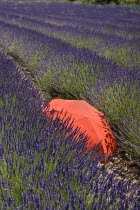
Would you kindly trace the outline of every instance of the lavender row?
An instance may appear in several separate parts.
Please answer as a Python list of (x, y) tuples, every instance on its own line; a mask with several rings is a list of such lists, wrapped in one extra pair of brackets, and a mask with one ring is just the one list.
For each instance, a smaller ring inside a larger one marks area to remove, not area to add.
[[(32, 18), (26, 17), (26, 15), (21, 15), (10, 14), (3, 12), (0, 13), (2, 19), (6, 21), (7, 20), (11, 20), (9, 21), (13, 24), (20, 24), (20, 26), (33, 27), (34, 29), (39, 28), (37, 29), (42, 29), (42, 31), (46, 29), (46, 34), (48, 28), (49, 30), (48, 31), (52, 31), (52, 36), (54, 31), (61, 32), (66, 31), (71, 34), (76, 35), (83, 36), (87, 35), (87, 36), (96, 38), (100, 39), (104, 41), (106, 41), (111, 38), (112, 40), (112, 44), (114, 43), (115, 45), (115, 41), (117, 38), (117, 42), (121, 44), (124, 42), (128, 45), (131, 45), (133, 41), (139, 40), (138, 37), (140, 32), (138, 27), (130, 27), (130, 23), (128, 27), (114, 25), (109, 23), (105, 24), (99, 23), (96, 19), (96, 23), (92, 23), (91, 22), (89, 26), (81, 20), (80, 26), (78, 20), (74, 25), (74, 21), (73, 19), (71, 24), (68, 22), (63, 22), (60, 18), (60, 23), (56, 22), (56, 24), (51, 24), (51, 22), (55, 22), (55, 17), (51, 18), (47, 17), (43, 20), (41, 21), (37, 20), (37, 17)], [(126, 35), (126, 37), (118, 37), (117, 34), (119, 35), (129, 33), (130, 33), (131, 38), (130, 36), (131, 41), (130, 42)], [(114, 34), (108, 34), (107, 31), (110, 33), (114, 32), (112, 33)], [(135, 37), (137, 37), (132, 39), (133, 35)]]
[[(58, 117), (55, 120), (45, 117), (41, 110), (42, 101), (38, 91), (25, 76), (21, 75), (17, 66), (0, 51), (0, 106), (1, 112), (0, 129), (1, 135), (0, 150), (1, 176), (0, 178), (1, 190), (0, 194), (1, 198), (0, 204), (3, 209), (10, 208), (22, 208), (27, 209), (31, 208), (40, 209), (88, 209), (109, 209), (123, 208), (132, 209), (139, 209), (139, 204), (140, 192), (137, 186), (133, 186), (131, 181), (117, 180), (115, 176), (115, 172), (108, 174), (106, 170), (106, 166), (98, 167), (99, 157), (92, 159), (95, 149), (83, 155), (81, 155), (85, 149), (86, 137), (81, 142), (76, 142), (77, 138), (83, 138), (83, 135), (76, 130), (71, 134), (67, 135), (71, 127), (67, 128), (67, 120), (62, 124)], [(75, 139), (75, 143), (71, 141)]]
[[(125, 19), (127, 20), (129, 18), (127, 16), (121, 17), (121, 20), (116, 17), (111, 24), (111, 26), (109, 22), (111, 17), (115, 17), (111, 14), (107, 21), (108, 21), (107, 25), (100, 20), (98, 20), (98, 13), (94, 12), (94, 20), (89, 22), (90, 30), (87, 27), (87, 23), (81, 18), (82, 27), (79, 28), (79, 21), (76, 22), (74, 28), (71, 24), (69, 27), (69, 20), (64, 24), (68, 24), (68, 25), (61, 26), (59, 23), (59, 26), (51, 24), (48, 21), (55, 22), (55, 15), (52, 16), (52, 20), (50, 19), (51, 15), (47, 15), (41, 22), (37, 20), (30, 19), (25, 17), (26, 13), (22, 17), (13, 15), (14, 19), (12, 19), (12, 24), (16, 24), (16, 23), (20, 26), (30, 28), (34, 30), (37, 30), (46, 35), (53, 36), (57, 38), (60, 38), (65, 41), (78, 46), (79, 47), (83, 47), (91, 49), (108, 58), (112, 59), (120, 65), (124, 65), (132, 68), (137, 66), (137, 64), (139, 61), (139, 27), (133, 27), (135, 22), (135, 26), (139, 26), (138, 20), (134, 18), (132, 14), (128, 9), (126, 10), (129, 17), (130, 14), (129, 23), (122, 24), (122, 20)], [(79, 18), (75, 15), (74, 15), (71, 20), (74, 24), (75, 19)], [(59, 21), (63, 23), (63, 18), (60, 16)], [(10, 19), (12, 14), (7, 14)], [(60, 9), (58, 5), (56, 5), (56, 9)], [(118, 28), (117, 24), (122, 26)], [(118, 23), (114, 21), (117, 19)], [(48, 23), (45, 23), (46, 19)], [(36, 11), (38, 7), (36, 6)], [(54, 12), (52, 9), (52, 14)], [(66, 19), (64, 13), (63, 15)], [(37, 19), (34, 16), (33, 18)], [(132, 27), (129, 25), (132, 24)], [(30, 16), (32, 18), (31, 13)], [(87, 18), (88, 21), (90, 20)], [(119, 17), (119, 13), (118, 14)]]
[[(11, 4), (11, 6), (8, 10), (8, 8), (10, 4), (6, 5), (1, 4), (1, 11), (5, 11), (7, 13), (18, 14), (22, 15), (26, 17), (26, 16), (38, 18), (42, 18), (43, 21), (47, 20), (47, 19), (53, 17), (51, 18), (55, 21), (56, 19), (61, 21), (62, 22), (64, 21), (68, 23), (66, 24), (73, 23), (71, 24), (76, 23), (77, 20), (77, 25), (88, 25), (92, 27), (92, 23), (93, 24), (93, 28), (98, 21), (98, 24), (103, 26), (107, 24), (108, 23), (109, 25), (113, 24), (112, 27), (115, 23), (117, 26), (122, 26), (122, 24), (127, 27), (134, 24), (138, 26), (139, 24), (139, 11), (137, 8), (121, 7), (107, 7), (101, 6), (103, 7), (81, 5), (67, 4), (61, 3), (45, 4), (40, 3), (38, 4)], [(69, 14), (66, 17), (65, 14)], [(132, 22), (133, 19), (133, 24)]]
[[(105, 19), (109, 19), (113, 15), (114, 19), (116, 17), (121, 20), (122, 17), (124, 21), (129, 21), (128, 18), (130, 19), (133, 16), (137, 18), (137, 21), (139, 21), (138, 16), (139, 18), (139, 8), (133, 7), (127, 7), (121, 6), (115, 7), (109, 6), (111, 7), (101, 6), (96, 6), (80, 4), (78, 5), (71, 3), (56, 3), (58, 2), (52, 3), (35, 3), (31, 4), (21, 3), (20, 4), (11, 2), (1, 2), (1, 8), (8, 12), (13, 11), (23, 14), (34, 15), (39, 17), (40, 16), (45, 17), (49, 15), (54, 15), (63, 18), (66, 13), (68, 14), (66, 18), (73, 18), (73, 16), (76, 16), (83, 19), (87, 16), (88, 20), (92, 20), (93, 18), (97, 17), (97, 19), (102, 19), (102, 15)], [(127, 20), (124, 20), (125, 16)], [(119, 17), (118, 16), (119, 13)]]
[[(112, 75), (115, 72), (123, 71), (122, 69), (116, 65), (111, 60), (108, 60), (101, 56), (87, 49), (80, 50), (76, 47), (70, 45), (61, 40), (52, 37), (48, 37), (36, 31), (30, 29), (22, 28), (18, 26), (9, 24), (1, 20), (1, 38), (2, 36), (1, 43), (9, 52), (13, 50), (13, 54), (18, 54), (23, 61), (28, 65), (32, 60), (34, 62), (36, 57), (38, 63), (37, 67), (39, 68), (39, 75), (43, 70), (44, 74), (50, 67), (49, 64), (51, 64), (51, 68), (57, 68), (62, 68), (62, 65), (67, 66), (68, 70), (73, 70), (72, 69), (75, 64), (77, 67), (81, 64), (85, 64), (90, 66), (94, 69), (94, 73), (99, 74), (105, 74), (109, 71)], [(68, 63), (64, 61), (69, 60)], [(114, 69), (114, 72), (112, 70), (110, 69)], [(34, 59), (32, 59), (32, 55), (33, 57)], [(54, 57), (56, 58), (54, 61)], [(25, 50), (25, 52), (22, 51)]]
[[(92, 6), (90, 11), (89, 9), (85, 7), (84, 9), (79, 12), (75, 9), (77, 5), (73, 5), (71, 9), (69, 6), (62, 7), (63, 4), (58, 4), (55, 5), (56, 9), (54, 10), (50, 7), (51, 3), (41, 7), (41, 4), (33, 6), (36, 7), (31, 11), (29, 10), (31, 5), (27, 7), (27, 3), (26, 5), (25, 10), (23, 5), (18, 5), (15, 7), (13, 6), (10, 10), (6, 10), (8, 9), (3, 7), (2, 6), (1, 11), (6, 13), (6, 15), (10, 17), (11, 16), (17, 18), (19, 17), (15, 15), (15, 11), (21, 18), (21, 15), (23, 19), (27, 16), (30, 18), (36, 18), (40, 19), (40, 14), (42, 15), (44, 12), (45, 16), (41, 18), (43, 22), (47, 21), (51, 21), (59, 20), (61, 24), (64, 23), (68, 26), (71, 22), (71, 29), (74, 24), (75, 23), (77, 27), (81, 26), (83, 30), (83, 26), (87, 27), (87, 26), (91, 27), (89, 28), (96, 31), (100, 29), (100, 27), (104, 30), (108, 29), (117, 30), (117, 28), (123, 32), (124, 31), (129, 30), (129, 33), (134, 33), (134, 32), (131, 27), (139, 33), (138, 29), (136, 30), (136, 27), (133, 27), (134, 25), (138, 27), (139, 25), (139, 13), (135, 13), (135, 9), (131, 10), (128, 8), (123, 8), (119, 7), (119, 12), (117, 8), (109, 8), (109, 12), (107, 7), (100, 8)], [(79, 17), (79, 14), (83, 14), (85, 12), (83, 11), (87, 11), (85, 15)], [(73, 10), (73, 16), (68, 13), (72, 12)], [(31, 13), (26, 14), (26, 10), (30, 12)], [(65, 13), (69, 14), (66, 18)], [(61, 9), (61, 13), (59, 13), (55, 11), (60, 11)], [(91, 19), (90, 19), (89, 15), (91, 12)], [(37, 13), (33, 14), (31, 14), (35, 11)], [(104, 18), (104, 22), (102, 21)], [(114, 11), (111, 10), (114, 9)], [(85, 31), (84, 29), (83, 32)]]

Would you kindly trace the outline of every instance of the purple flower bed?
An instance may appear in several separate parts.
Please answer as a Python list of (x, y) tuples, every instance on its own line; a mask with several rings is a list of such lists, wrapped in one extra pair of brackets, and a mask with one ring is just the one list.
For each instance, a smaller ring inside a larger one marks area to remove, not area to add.
[(109, 208), (114, 209), (139, 209), (140, 192), (138, 190), (138, 186), (132, 186), (131, 181), (115, 180), (115, 171), (108, 175), (106, 169), (105, 165), (101, 167), (98, 166), (99, 158), (91, 159), (95, 149), (82, 156), (81, 155), (85, 148), (86, 136), (82, 142), (72, 142), (73, 138), (77, 139), (77, 130), (70, 135), (66, 135), (68, 131), (65, 128), (67, 122), (62, 124), (58, 119), (53, 120), (43, 115), (41, 108), (41, 104), (49, 101), (42, 101), (37, 89), (33, 87), (30, 81), (25, 77), (19, 74), (18, 69), (14, 63), (1, 52), (0, 53), (0, 107), (1, 111), (0, 130), (1, 137), (0, 146), (0, 167), (1, 174), (0, 179), (1, 189), (0, 193), (1, 199), (0, 204), (3, 209), (9, 208), (40, 209), (107, 209)]
[[(84, 99), (104, 113), (109, 121), (117, 140), (120, 150), (126, 151), (129, 155), (129, 158), (135, 158), (137, 163), (139, 163), (140, 157), (140, 142), (139, 121), (140, 99), (139, 88), (140, 90), (140, 73), (139, 69), (140, 59), (140, 43), (139, 38), (140, 32), (139, 27), (140, 15), (139, 8), (120, 7), (109, 7), (103, 6), (99, 7), (87, 5), (76, 5), (69, 3), (43, 3), (29, 4), (23, 3), (19, 4), (2, 2), (0, 5), (0, 47), (22, 65), (25, 71), (29, 72), (31, 77), (40, 89), (48, 94), (52, 97), (57, 97), (69, 99)], [(0, 102), (4, 110), (7, 106), (3, 120), (2, 134), (7, 141), (6, 145), (11, 145), (7, 148), (20, 148), (12, 143), (16, 138), (23, 139), (27, 139), (26, 144), (22, 143), (20, 147), (28, 146), (28, 148), (37, 147), (33, 143), (39, 139), (47, 139), (42, 127), (46, 119), (39, 120), (42, 113), (40, 109), (41, 103), (37, 93), (35, 89), (31, 91), (31, 95), (26, 94), (22, 95), (29, 84), (29, 79), (20, 84), (18, 79), (14, 80), (12, 75), (10, 81), (16, 81), (13, 84), (13, 90), (18, 92), (11, 94), (11, 84), (5, 75), (5, 82), (1, 84), (5, 87), (5, 94)], [(64, 140), (66, 137), (60, 134), (63, 130), (57, 121), (53, 124), (49, 121), (47, 124), (52, 131), (55, 125), (58, 129), (58, 141)], [(22, 133), (16, 131), (12, 134), (13, 127), (9, 132), (9, 126), (14, 126), (14, 129), (18, 128)], [(52, 132), (50, 139), (57, 134)], [(21, 87), (25, 90), (18, 94)], [(96, 205), (95, 208), (99, 209), (103, 207)], [(11, 107), (15, 107), (14, 114)], [(29, 117), (27, 117), (32, 115), (33, 120)], [(5, 63), (5, 68), (9, 69)], [(20, 114), (18, 110), (23, 110)], [(4, 134), (3, 129), (7, 131)], [(25, 102), (23, 103), (23, 97)]]

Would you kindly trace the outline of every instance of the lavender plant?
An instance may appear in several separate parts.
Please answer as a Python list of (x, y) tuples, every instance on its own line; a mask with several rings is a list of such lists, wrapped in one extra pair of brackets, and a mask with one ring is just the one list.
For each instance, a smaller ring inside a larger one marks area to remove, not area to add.
[(132, 160), (131, 154), (134, 158), (136, 153), (137, 155), (136, 161), (139, 165), (140, 146), (139, 141), (140, 137), (139, 126), (139, 112), (140, 108), (139, 99), (140, 101), (139, 92), (140, 87), (139, 78), (139, 72), (140, 71), (136, 70), (133, 75), (132, 72), (125, 72), (127, 73), (120, 76), (122, 77), (117, 79), (117, 74), (115, 80), (115, 81), (111, 81), (110, 78), (106, 81), (102, 81), (102, 86), (98, 81), (96, 87), (90, 88), (90, 93), (86, 89), (85, 92), (92, 105), (98, 108), (106, 114), (108, 120), (109, 120), (113, 130), (120, 145), (120, 150), (124, 150), (126, 153), (128, 152)]
[[(69, 131), (72, 125), (67, 126), (69, 119), (67, 119), (62, 123), (58, 117), (55, 119), (44, 116), (41, 110), (41, 104), (47, 102), (42, 101), (37, 89), (31, 83), (28, 79), (20, 74), (16, 65), (1, 52), (0, 55), (0, 76), (1, 80), (0, 87), (1, 108), (0, 123), (0, 179), (1, 189), (0, 194), (1, 198), (0, 203), (2, 209), (16, 208), (33, 209), (86, 209), (101, 208), (103, 205), (105, 209), (112, 209), (117, 207), (131, 209), (138, 209), (139, 205), (140, 193), (138, 187), (131, 185), (131, 180), (127, 183), (123, 180), (118, 181), (115, 177), (115, 172), (108, 174), (106, 170), (106, 166), (98, 167), (99, 160), (102, 156), (102, 154), (93, 159), (93, 154), (98, 151), (98, 147), (84, 154), (86, 142), (88, 137), (78, 131), (80, 130), (77, 127), (71, 134)], [(77, 141), (80, 137), (81, 141)], [(122, 198), (124, 202), (121, 202)]]

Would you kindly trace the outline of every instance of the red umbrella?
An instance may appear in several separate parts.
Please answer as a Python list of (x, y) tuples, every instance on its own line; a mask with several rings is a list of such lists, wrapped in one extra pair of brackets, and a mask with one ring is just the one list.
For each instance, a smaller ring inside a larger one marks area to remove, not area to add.
[[(53, 115), (55, 118), (59, 113), (59, 118), (64, 121), (67, 117), (71, 117), (69, 124), (71, 123), (74, 118), (73, 126), (72, 130), (74, 130), (77, 126), (79, 127), (81, 132), (87, 131), (86, 132), (86, 133), (90, 138), (89, 137), (86, 147), (87, 145), (87, 150), (91, 149), (97, 145), (101, 142), (101, 146), (100, 150), (96, 154), (103, 152), (106, 156), (110, 155), (116, 150), (117, 146), (114, 135), (113, 134), (106, 118), (105, 115), (83, 100), (71, 100), (57, 99), (53, 99), (43, 110), (49, 117), (51, 110), (55, 110), (54, 114)], [(106, 157), (105, 159), (102, 159), (102, 163), (107, 161)]]

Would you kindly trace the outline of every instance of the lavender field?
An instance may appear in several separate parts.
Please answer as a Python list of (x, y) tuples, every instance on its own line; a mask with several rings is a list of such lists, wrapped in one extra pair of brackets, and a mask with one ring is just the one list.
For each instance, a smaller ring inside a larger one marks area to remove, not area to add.
[[(67, 120), (62, 124), (59, 119), (53, 120), (43, 114), (41, 107), (48, 103), (52, 98), (83, 99), (105, 114), (112, 128), (118, 144), (118, 151), (123, 152), (128, 159), (135, 161), (140, 166), (140, 8), (123, 6), (96, 6), (68, 3), (28, 3), (0, 2), (0, 9), (0, 159), (0, 182), (1, 186), (0, 195), (0, 206), (4, 209), (68, 209), (72, 210), (97, 209), (136, 209), (140, 209), (140, 190), (138, 185), (134, 186), (128, 181), (116, 179), (115, 170), (108, 174), (105, 165), (99, 167), (99, 156), (94, 161), (91, 157), (96, 149), (81, 156), (85, 148), (86, 136), (82, 142), (72, 142), (73, 137), (77, 141), (82, 135), (77, 130), (68, 136)], [(46, 95), (45, 99), (42, 99), (41, 93)]]

